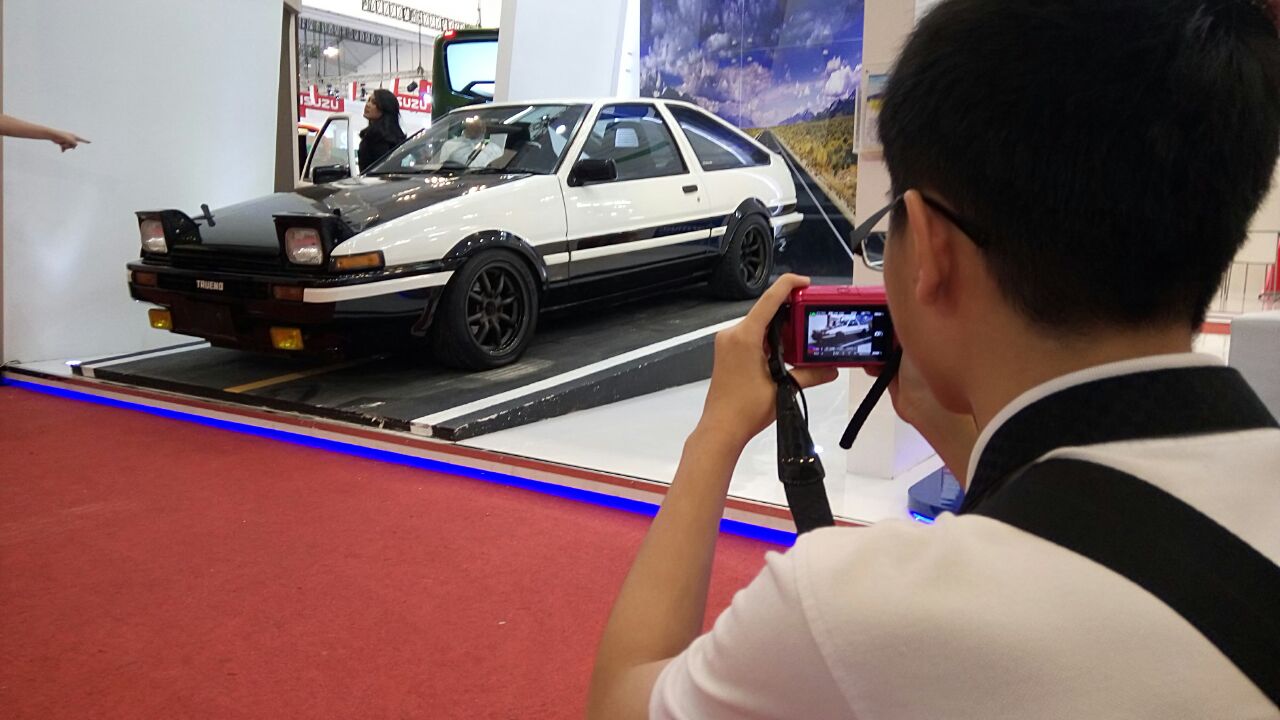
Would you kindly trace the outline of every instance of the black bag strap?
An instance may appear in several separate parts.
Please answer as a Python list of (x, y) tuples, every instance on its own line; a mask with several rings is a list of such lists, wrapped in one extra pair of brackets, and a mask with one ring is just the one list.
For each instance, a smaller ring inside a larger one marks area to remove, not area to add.
[(1192, 624), (1280, 708), (1280, 567), (1215, 521), (1179, 499), (1134, 476), (1106, 466), (1081, 460), (1051, 459), (1030, 465), (972, 511), (1018, 528), (1095, 561), (1141, 586)]

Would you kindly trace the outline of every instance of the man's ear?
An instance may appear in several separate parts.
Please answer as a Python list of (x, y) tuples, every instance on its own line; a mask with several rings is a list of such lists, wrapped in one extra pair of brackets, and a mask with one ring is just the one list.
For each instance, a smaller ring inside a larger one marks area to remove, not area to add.
[(907, 227), (912, 236), (911, 251), (914, 255), (915, 266), (914, 290), (917, 301), (924, 305), (933, 305), (946, 300), (953, 289), (956, 264), (956, 231), (943, 217), (926, 202), (917, 190), (910, 190), (903, 196), (908, 218)]

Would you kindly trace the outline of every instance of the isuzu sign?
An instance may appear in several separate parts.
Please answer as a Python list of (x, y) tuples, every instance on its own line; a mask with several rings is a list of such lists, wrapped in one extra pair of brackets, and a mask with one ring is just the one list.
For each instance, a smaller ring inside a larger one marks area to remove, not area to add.
[(300, 100), (302, 109), (312, 109), (324, 112), (342, 112), (344, 109), (344, 102), (342, 98), (337, 96), (332, 96), (318, 95), (314, 97), (308, 93), (300, 93)]
[(429, 113), (432, 111), (432, 101), (430, 97), (408, 96), (402, 95), (397, 97), (401, 110), (414, 112)]

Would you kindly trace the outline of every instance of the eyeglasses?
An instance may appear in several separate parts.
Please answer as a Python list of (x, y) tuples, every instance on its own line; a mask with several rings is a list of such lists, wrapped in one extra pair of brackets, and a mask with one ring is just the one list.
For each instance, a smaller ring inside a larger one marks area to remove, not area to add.
[[(874, 230), (877, 225), (903, 202), (904, 196), (900, 194), (886, 207), (872, 214), (850, 234), (849, 247), (862, 256), (865, 264), (872, 270), (882, 271), (884, 266), (884, 251), (887, 232)], [(977, 246), (981, 248), (987, 245), (983, 235), (976, 233), (967, 222), (962, 220), (952, 211), (933, 198), (922, 194), (923, 201), (941, 215), (964, 234)]]

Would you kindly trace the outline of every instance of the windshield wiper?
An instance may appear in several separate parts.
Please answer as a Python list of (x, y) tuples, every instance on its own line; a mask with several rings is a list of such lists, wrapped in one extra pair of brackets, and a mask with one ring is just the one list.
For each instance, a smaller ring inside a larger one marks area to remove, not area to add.
[(364, 174), (372, 176), (395, 175), (430, 175), (442, 172), (457, 172), (466, 170), (465, 166), (455, 165), (447, 165), (434, 168), (405, 168), (388, 171), (371, 171)]
[(524, 168), (514, 167), (502, 168), (490, 167), (471, 168), (466, 172), (477, 174), (543, 174), (536, 171)]

